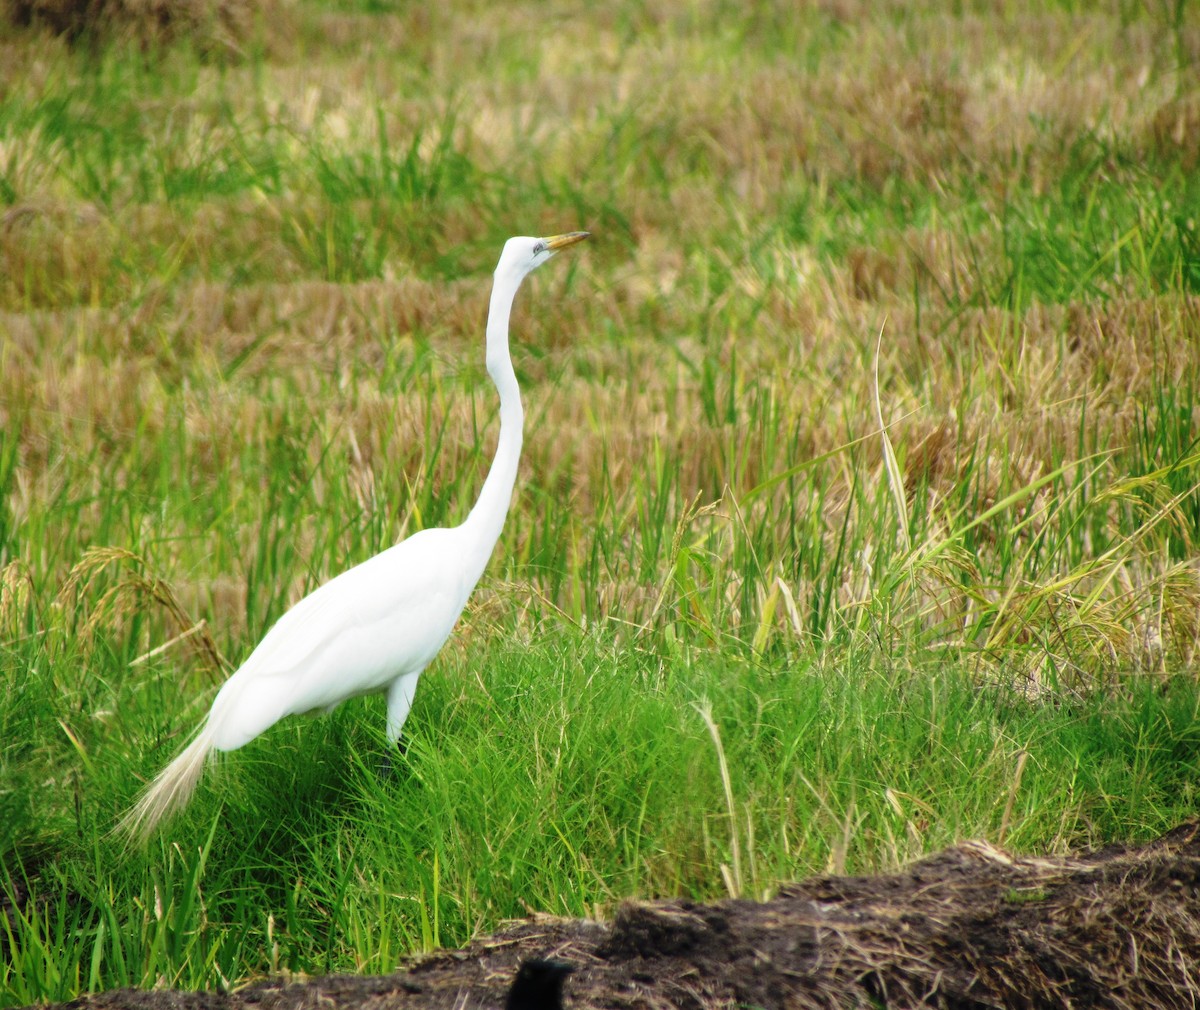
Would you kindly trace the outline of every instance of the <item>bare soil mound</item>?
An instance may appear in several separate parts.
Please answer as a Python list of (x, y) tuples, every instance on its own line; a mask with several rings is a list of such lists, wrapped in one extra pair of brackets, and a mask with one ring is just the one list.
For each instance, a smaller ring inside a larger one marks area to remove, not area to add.
[(438, 953), (386, 977), (335, 976), (299, 982), (263, 981), (229, 994), (123, 990), (77, 999), (70, 1008), (170, 1010), (337, 1010), (454, 1010), (500, 1007), (519, 961), (532, 956), (563, 958), (578, 967), (565, 986), (567, 1008), (701, 1008), (737, 1006), (773, 1008), (916, 1007), (959, 1008), (1171, 1008), (1200, 1006), (1200, 823), (1191, 822), (1144, 846), (1112, 848), (1071, 858), (1015, 858), (983, 842), (964, 843), (886, 877), (820, 877), (786, 887), (771, 902), (726, 901), (710, 905), (681, 901), (625, 904), (611, 923), (541, 919), (527, 920), (459, 950)]

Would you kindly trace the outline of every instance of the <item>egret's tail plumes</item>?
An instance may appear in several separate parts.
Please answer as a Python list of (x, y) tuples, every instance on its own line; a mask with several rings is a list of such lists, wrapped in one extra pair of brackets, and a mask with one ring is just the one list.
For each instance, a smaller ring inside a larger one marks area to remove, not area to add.
[(131, 810), (122, 818), (117, 827), (118, 832), (145, 841), (161, 821), (183, 808), (190, 798), (203, 772), (206, 762), (214, 748), (211, 720), (206, 722), (194, 739), (148, 786)]

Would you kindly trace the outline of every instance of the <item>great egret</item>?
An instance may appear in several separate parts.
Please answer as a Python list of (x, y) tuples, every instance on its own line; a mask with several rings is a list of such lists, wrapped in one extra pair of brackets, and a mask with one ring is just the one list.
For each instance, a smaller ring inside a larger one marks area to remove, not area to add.
[(127, 834), (146, 838), (161, 820), (186, 805), (211, 752), (238, 749), (287, 715), (333, 709), (348, 698), (378, 692), (387, 692), (387, 741), (397, 743), (421, 674), (446, 642), (499, 537), (511, 501), (522, 441), (523, 412), (508, 341), (510, 309), (523, 278), (557, 252), (588, 237), (587, 232), (572, 232), (547, 238), (513, 237), (506, 242), (496, 268), (486, 328), (486, 366), (499, 394), (500, 429), (495, 457), (475, 505), (461, 526), (425, 529), (319, 587), (286, 612), (219, 691), (205, 721), (190, 744), (155, 778), (117, 827)]

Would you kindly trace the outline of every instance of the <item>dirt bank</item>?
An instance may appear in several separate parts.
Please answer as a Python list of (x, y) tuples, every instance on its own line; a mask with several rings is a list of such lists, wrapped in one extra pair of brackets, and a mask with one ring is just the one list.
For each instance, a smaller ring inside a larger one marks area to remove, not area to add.
[(527, 956), (552, 956), (573, 962), (578, 970), (566, 983), (566, 1006), (572, 1008), (701, 1008), (734, 1006), (808, 1008), (879, 1007), (995, 1008), (1090, 1007), (1144, 1009), (1200, 1006), (1200, 824), (1191, 822), (1142, 847), (1115, 847), (1071, 858), (1015, 858), (984, 843), (966, 843), (914, 864), (895, 875), (863, 878), (823, 877), (788, 886), (770, 902), (728, 901), (706, 906), (685, 901), (626, 904), (611, 924), (548, 919), (523, 922), (456, 951), (437, 953), (385, 978), (340, 976), (288, 983), (263, 981), (231, 994), (119, 991), (85, 997), (68, 1004), (71, 1008), (170, 1010), (337, 1010), (467, 1010), (500, 1007), (517, 963)]

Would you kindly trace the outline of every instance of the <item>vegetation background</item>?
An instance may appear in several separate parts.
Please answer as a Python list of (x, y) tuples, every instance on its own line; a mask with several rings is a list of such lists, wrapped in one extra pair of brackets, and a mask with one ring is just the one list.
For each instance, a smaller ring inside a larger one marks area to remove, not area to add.
[[(1151, 836), (1197, 811), (1200, 641), (1200, 9), (1183, 1), (905, 3), (684, 0), (267, 3), (8, 0), (0, 50), (0, 1005), (59, 999), (118, 985), (223, 986), (269, 972), (389, 971), (406, 953), (452, 944), (527, 912), (601, 916), (625, 895), (757, 896), (813, 871), (881, 871), (967, 835), (1039, 852)], [(518, 300), (512, 345), (529, 415), (519, 491), (495, 559), (442, 658), (423, 678), (397, 774), (381, 775), (383, 703), (363, 698), (323, 720), (290, 720), (220, 763), (188, 811), (142, 851), (109, 834), (115, 820), (200, 721), (216, 686), (281, 612), (311, 587), (418, 528), (461, 521), (483, 481), (497, 425), (482, 341), (491, 267), (506, 236), (583, 228), (595, 239), (537, 274)]]

